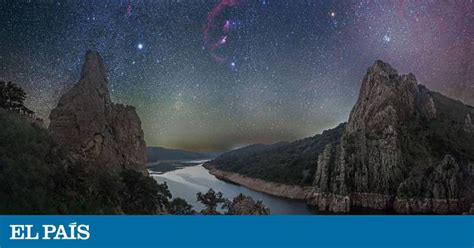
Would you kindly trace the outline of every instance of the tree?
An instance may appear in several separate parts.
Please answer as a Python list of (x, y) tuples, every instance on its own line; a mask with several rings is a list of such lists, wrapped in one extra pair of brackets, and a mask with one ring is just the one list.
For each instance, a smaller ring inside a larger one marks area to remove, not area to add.
[(127, 214), (147, 214), (162, 213), (166, 211), (169, 205), (169, 200), (172, 196), (166, 183), (158, 184), (153, 178), (146, 176), (139, 172), (132, 170), (124, 170), (121, 174), (122, 182), (124, 183), (125, 187), (122, 193), (122, 209)]
[(169, 213), (175, 215), (191, 215), (195, 214), (195, 212), (192, 208), (192, 205), (188, 204), (185, 199), (179, 198), (174, 198), (170, 203), (169, 209)]
[[(145, 214), (167, 213), (171, 195), (166, 184), (159, 184), (152, 178), (142, 173), (131, 170), (124, 170), (119, 174), (109, 170), (109, 166), (88, 161), (71, 161), (66, 151), (56, 145), (49, 134), (48, 130), (32, 124), (17, 113), (8, 112), (0, 115), (0, 213), (5, 214)], [(177, 201), (174, 205), (178, 212), (185, 213), (189, 210), (186, 205)]]
[(4, 81), (0, 81), (0, 108), (3, 108), (9, 111), (15, 112), (27, 115), (32, 115), (35, 113), (23, 105), (27, 96), (23, 89), (15, 84), (11, 82), (5, 83)]
[(52, 196), (56, 191), (54, 188), (54, 184), (50, 179), (52, 174), (56, 171), (54, 167), (46, 162), (46, 158), (52, 144), (49, 138), (47, 130), (42, 129), (27, 122), (17, 114), (9, 113), (4, 114), (0, 114), (0, 213), (5, 214), (24, 214), (55, 213), (52, 209)]
[(211, 187), (206, 194), (201, 193), (201, 192), (197, 193), (197, 200), (201, 203), (206, 206), (205, 210), (201, 211), (201, 213), (206, 214), (220, 214), (217, 210), (218, 205), (221, 204), (225, 203), (227, 201), (223, 196), (222, 192), (218, 192), (216, 193)]
[(270, 212), (269, 208), (265, 207), (261, 201), (259, 201), (255, 202), (254, 199), (249, 196), (246, 196), (242, 194), (239, 194), (238, 196), (233, 199), (233, 201), (227, 201), (224, 205), (224, 209), (225, 207), (228, 211), (225, 213), (228, 215), (266, 215), (270, 214)]

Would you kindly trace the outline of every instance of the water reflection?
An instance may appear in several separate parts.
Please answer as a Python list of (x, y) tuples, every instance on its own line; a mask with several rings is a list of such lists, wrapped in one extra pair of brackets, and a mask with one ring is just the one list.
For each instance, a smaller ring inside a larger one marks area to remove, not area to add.
[(231, 199), (241, 193), (250, 196), (256, 200), (261, 200), (266, 206), (270, 208), (272, 214), (314, 214), (304, 202), (275, 197), (267, 194), (254, 191), (245, 187), (225, 182), (218, 179), (212, 175), (200, 164), (186, 167), (180, 167), (179, 169), (165, 172), (161, 174), (156, 173), (152, 173), (153, 178), (160, 183), (167, 182), (169, 188), (173, 196), (183, 198), (197, 210), (203, 209), (203, 205), (196, 201), (196, 194), (199, 192), (205, 192), (210, 188), (223, 193), (226, 198)]

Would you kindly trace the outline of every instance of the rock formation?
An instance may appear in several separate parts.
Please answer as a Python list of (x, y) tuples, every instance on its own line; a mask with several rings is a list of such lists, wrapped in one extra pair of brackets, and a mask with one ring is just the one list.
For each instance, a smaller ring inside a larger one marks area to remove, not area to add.
[(465, 214), (474, 215), (474, 204), (472, 204), (470, 209), (469, 212), (468, 212)]
[(474, 124), (472, 122), (471, 115), (469, 114), (467, 114), (465, 120), (465, 122), (464, 131), (468, 133), (474, 133)]
[(429, 90), (418, 84), (413, 74), (401, 75), (389, 65), (377, 60), (364, 77), (358, 100), (351, 112), (348, 124), (339, 143), (326, 146), (324, 152), (319, 155), (314, 182), (314, 191), (308, 195), (308, 203), (316, 206), (320, 211), (350, 212), (352, 207), (364, 207), (378, 209), (392, 209), (400, 213), (461, 213), (469, 210), (473, 199), (471, 164), (474, 159), (474, 139), (470, 117), (474, 112), (473, 108)]
[(106, 70), (98, 52), (88, 51), (86, 55), (79, 82), (61, 97), (56, 108), (51, 111), (49, 130), (53, 139), (67, 154), (68, 159), (72, 161), (85, 161), (97, 163), (107, 167), (113, 172), (119, 172), (123, 169), (132, 169), (146, 173), (145, 164), (145, 151), (146, 147), (140, 120), (134, 107), (114, 104), (111, 100), (107, 85)]
[(227, 153), (205, 164), (205, 168), (218, 177), (260, 191), (289, 198), (306, 199), (308, 203), (321, 211), (342, 212), (350, 212), (357, 207), (394, 211), (400, 213), (468, 213), (474, 201), (474, 127), (473, 122), (474, 108), (463, 103), (429, 90), (418, 83), (413, 74), (401, 75), (388, 64), (377, 60), (368, 70), (363, 80), (358, 100), (352, 110), (347, 124), (343, 124), (320, 135), (248, 154), (244, 148)]

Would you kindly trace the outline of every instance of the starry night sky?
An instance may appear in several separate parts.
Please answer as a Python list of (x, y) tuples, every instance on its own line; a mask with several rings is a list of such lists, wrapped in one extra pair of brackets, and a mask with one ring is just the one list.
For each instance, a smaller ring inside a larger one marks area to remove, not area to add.
[(149, 1), (145, 0), (85, 1), (22, 0), (14, 1), (0, 0), (0, 80), (12, 81), (22, 86), (29, 95), (28, 106), (46, 119), (62, 93), (78, 80), (86, 49), (98, 50), (104, 58), (108, 70), (109, 84), (113, 101), (135, 106), (141, 119), (148, 145), (204, 151), (226, 150), (252, 143), (269, 143), (311, 136), (346, 120), (358, 94), (361, 80), (367, 69), (376, 59), (382, 59), (403, 73), (414, 72), (420, 84), (474, 105), (474, 59), (474, 5), (473, 0), (442, 1), (370, 1), (268, 0), (163, 0)]

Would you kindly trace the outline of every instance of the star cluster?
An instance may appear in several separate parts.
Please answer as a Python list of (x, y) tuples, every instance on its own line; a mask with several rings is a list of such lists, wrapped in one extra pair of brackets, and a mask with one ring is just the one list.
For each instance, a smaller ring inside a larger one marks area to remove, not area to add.
[(447, 1), (339, 1), (221, 0), (217, 1), (143, 0), (64, 0), (0, 1), (0, 47), (0, 80), (13, 81), (24, 87), (29, 96), (28, 105), (45, 120), (61, 95), (78, 80), (84, 54), (87, 49), (98, 50), (104, 58), (108, 71), (109, 87), (114, 101), (135, 106), (141, 118), (148, 145), (207, 151), (225, 150), (252, 143), (269, 143), (311, 136), (346, 120), (358, 94), (361, 80), (367, 68), (378, 58), (390, 63), (402, 73), (413, 72), (421, 84), (474, 105), (474, 3), (470, 0)]

